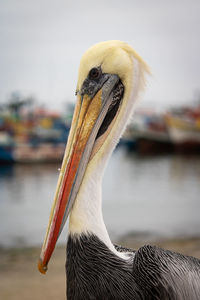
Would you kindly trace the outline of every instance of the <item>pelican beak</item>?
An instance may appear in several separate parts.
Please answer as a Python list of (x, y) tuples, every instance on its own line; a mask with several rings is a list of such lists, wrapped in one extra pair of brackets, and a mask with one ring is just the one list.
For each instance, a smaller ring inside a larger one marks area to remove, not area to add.
[(38, 263), (38, 268), (41, 273), (46, 273), (48, 263), (50, 259), (58, 238), (61, 232), (69, 214), (78, 192), (82, 181), (96, 141), (99, 130), (109, 110), (113, 100), (113, 92), (119, 81), (119, 77), (116, 75), (109, 74), (107, 78), (92, 96), (85, 93), (78, 94), (77, 99), (77, 103), (75, 109), (69, 136), (62, 164), (58, 181), (54, 200), (50, 215), (48, 227), (42, 248), (39, 262)]

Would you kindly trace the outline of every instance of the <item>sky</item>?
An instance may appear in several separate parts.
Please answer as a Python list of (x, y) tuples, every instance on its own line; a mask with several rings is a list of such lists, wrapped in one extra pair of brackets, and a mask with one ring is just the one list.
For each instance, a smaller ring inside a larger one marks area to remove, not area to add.
[(61, 110), (66, 102), (75, 102), (75, 92), (79, 62), (82, 55), (88, 48), (97, 42), (116, 39), (126, 41), (140, 54), (150, 67), (153, 75), (148, 81), (146, 92), (143, 98), (144, 103), (162, 106), (169, 105), (181, 105), (181, 103), (189, 103), (194, 99), (196, 91), (200, 90), (200, 0), (122, 0), (100, 0), (96, 1), (86, 0), (82, 1), (52, 0), (0, 0), (0, 103), (7, 102), (12, 91), (18, 91), (24, 96), (34, 95), (41, 102), (52, 108)]

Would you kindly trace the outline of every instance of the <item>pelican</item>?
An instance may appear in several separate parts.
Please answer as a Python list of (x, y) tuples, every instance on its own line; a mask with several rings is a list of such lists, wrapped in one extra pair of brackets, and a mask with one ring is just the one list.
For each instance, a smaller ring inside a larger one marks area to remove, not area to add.
[(70, 132), (60, 172), (53, 205), (50, 216), (49, 223), (40, 256), (38, 267), (41, 273), (45, 273), (51, 256), (64, 225), (69, 215), (69, 227), (68, 232), (66, 268), (67, 288), (67, 299), (73, 300), (97, 299), (101, 300), (118, 299), (159, 299), (163, 300), (167, 299), (186, 300), (200, 299), (200, 260), (148, 245), (143, 246), (136, 251), (113, 245), (108, 234), (102, 215), (102, 197), (101, 184), (105, 166), (126, 126), (129, 119), (133, 112), (137, 100), (144, 88), (146, 76), (149, 72), (148, 67), (139, 55), (126, 43), (119, 41), (106, 41), (95, 45), (87, 50), (83, 56), (80, 63), (76, 93), (77, 99)]

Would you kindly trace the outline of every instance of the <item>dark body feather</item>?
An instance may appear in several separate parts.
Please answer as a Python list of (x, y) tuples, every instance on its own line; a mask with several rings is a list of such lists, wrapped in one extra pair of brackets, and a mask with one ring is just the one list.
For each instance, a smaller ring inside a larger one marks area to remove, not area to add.
[(165, 250), (152, 246), (144, 246), (134, 253), (127, 249), (116, 247), (118, 251), (125, 251), (130, 258), (126, 261), (117, 256), (101, 241), (94, 235), (82, 235), (80, 236), (69, 236), (67, 247), (67, 260), (66, 264), (67, 282), (67, 299), (71, 300), (94, 299), (99, 300), (124, 299), (128, 300), (132, 299), (136, 300), (140, 299), (151, 300), (155, 299), (166, 300), (196, 300), (200, 299), (200, 261), (192, 257), (184, 256), (180, 254)]

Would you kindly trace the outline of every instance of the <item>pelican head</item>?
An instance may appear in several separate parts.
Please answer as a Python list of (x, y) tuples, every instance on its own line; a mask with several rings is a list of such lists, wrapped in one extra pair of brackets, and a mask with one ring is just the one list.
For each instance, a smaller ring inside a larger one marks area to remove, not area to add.
[[(117, 143), (133, 111), (135, 103), (140, 91), (144, 88), (145, 75), (148, 71), (148, 67), (137, 53), (126, 43), (119, 41), (106, 41), (95, 45), (87, 50), (83, 56), (80, 63), (76, 93), (77, 97), (77, 101), (71, 126), (71, 128), (59, 177), (46, 235), (44, 241), (38, 267), (41, 272), (45, 273), (47, 269), (47, 265), (54, 249), (58, 238), (70, 213), (70, 225), (72, 233), (75, 227), (77, 232), (83, 230), (87, 231), (87, 219), (85, 218), (82, 223), (72, 212), (77, 204), (79, 198), (79, 206), (81, 201), (81, 191), (84, 187), (89, 177), (94, 181), (101, 180), (105, 164)], [(86, 210), (92, 208), (88, 206)]]

